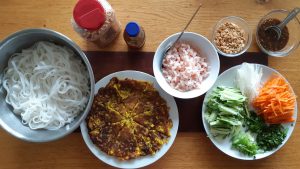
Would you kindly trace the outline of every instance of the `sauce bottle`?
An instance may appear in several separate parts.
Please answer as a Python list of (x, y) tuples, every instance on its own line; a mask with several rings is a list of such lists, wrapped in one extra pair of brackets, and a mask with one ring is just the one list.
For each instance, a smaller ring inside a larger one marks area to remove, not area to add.
[(125, 41), (128, 46), (128, 47), (136, 49), (142, 48), (145, 43), (145, 34), (144, 30), (138, 23), (134, 22), (129, 22), (126, 26), (126, 27), (124, 31), (123, 36)]
[(116, 19), (115, 12), (109, 3), (105, 0), (79, 0), (75, 6), (73, 10), (73, 17), (71, 21), (73, 28), (81, 37), (89, 41), (94, 41), (100, 46), (105, 46), (112, 42), (119, 34), (121, 30), (120, 22)]

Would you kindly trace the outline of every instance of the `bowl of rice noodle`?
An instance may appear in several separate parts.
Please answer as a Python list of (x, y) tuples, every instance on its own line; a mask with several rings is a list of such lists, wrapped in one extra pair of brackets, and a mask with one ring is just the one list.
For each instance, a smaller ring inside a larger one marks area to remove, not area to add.
[(94, 81), (94, 75), (90, 64), (86, 56), (80, 48), (74, 42), (64, 35), (55, 31), (47, 29), (26, 29), (15, 33), (0, 42), (0, 106), (0, 126), (10, 134), (22, 140), (33, 142), (47, 142), (59, 139), (69, 134), (75, 130), (86, 117), (91, 107), (93, 101)]

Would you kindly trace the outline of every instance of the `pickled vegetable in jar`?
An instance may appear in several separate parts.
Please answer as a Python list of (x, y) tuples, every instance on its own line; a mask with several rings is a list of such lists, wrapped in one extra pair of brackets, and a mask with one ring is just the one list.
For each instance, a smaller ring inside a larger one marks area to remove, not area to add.
[(142, 48), (145, 43), (145, 34), (144, 30), (138, 23), (134, 22), (129, 22), (126, 26), (125, 30), (124, 31), (123, 36), (125, 41), (128, 46), (128, 47), (138, 49), (138, 48)]
[(100, 46), (105, 46), (112, 42), (117, 37), (121, 30), (120, 22), (116, 18), (115, 12), (109, 3), (105, 0), (79, 0), (75, 6), (73, 12), (73, 17), (71, 20), (72, 25), (75, 31), (83, 38), (89, 41), (92, 41), (96, 43)]

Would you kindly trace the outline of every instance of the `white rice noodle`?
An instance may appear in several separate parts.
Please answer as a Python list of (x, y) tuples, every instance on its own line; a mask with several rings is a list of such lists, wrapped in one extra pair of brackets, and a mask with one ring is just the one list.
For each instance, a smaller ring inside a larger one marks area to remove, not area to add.
[(3, 87), (7, 90), (6, 102), (12, 106), (14, 113), (21, 116), (23, 124), (28, 124), (31, 129), (41, 129), (56, 130), (73, 121), (76, 116), (84, 109), (88, 100), (89, 90), (89, 85), (88, 72), (80, 59), (76, 57), (74, 53), (68, 48), (59, 46), (49, 42), (38, 42), (30, 48), (22, 50), (22, 52), (13, 54), (9, 61), (3, 77)]

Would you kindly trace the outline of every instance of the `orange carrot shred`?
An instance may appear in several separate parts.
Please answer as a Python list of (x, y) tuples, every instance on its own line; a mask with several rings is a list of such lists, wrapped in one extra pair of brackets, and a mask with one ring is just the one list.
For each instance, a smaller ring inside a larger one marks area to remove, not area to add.
[(296, 97), (293, 93), (289, 87), (288, 83), (282, 78), (284, 77), (277, 76), (268, 80), (260, 90), (258, 96), (254, 99), (252, 103), (253, 107), (257, 110), (257, 114), (262, 116), (267, 123), (274, 124), (293, 122), (294, 120), (293, 116), (295, 107)]

